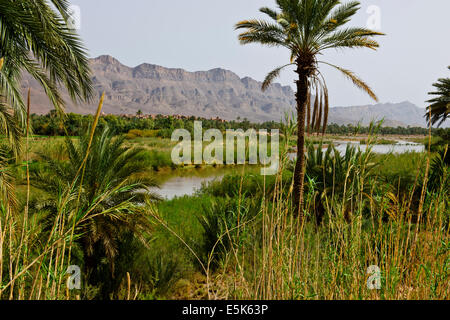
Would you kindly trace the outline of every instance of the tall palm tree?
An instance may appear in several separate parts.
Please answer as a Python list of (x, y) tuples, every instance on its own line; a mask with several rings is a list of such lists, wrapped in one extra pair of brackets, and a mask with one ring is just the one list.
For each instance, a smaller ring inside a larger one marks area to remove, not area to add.
[[(428, 93), (431, 95), (436, 96), (436, 97), (428, 101), (431, 105), (427, 109), (427, 118), (429, 123), (433, 125), (437, 123), (439, 127), (441, 125), (449, 118), (450, 110), (450, 78), (443, 78), (438, 80), (438, 82), (432, 85), (436, 88), (436, 91)], [(429, 117), (431, 112), (431, 118)], [(450, 71), (450, 66), (448, 68)]]
[(50, 100), (57, 110), (62, 110), (64, 102), (58, 90), (60, 86), (66, 87), (70, 96), (74, 101), (89, 100), (92, 96), (92, 82), (90, 78), (90, 73), (88, 57), (79, 37), (68, 25), (69, 13), (69, 2), (65, 0), (45, 0), (41, 1), (29, 0), (0, 0), (0, 58), (4, 59), (3, 69), (0, 73), (0, 93), (9, 103), (14, 113), (24, 122), (25, 107), (21, 94), (20, 80), (23, 72), (27, 72), (40, 83)]
[[(253, 19), (240, 22), (236, 25), (236, 29), (246, 30), (238, 36), (241, 44), (257, 43), (268, 46), (283, 47), (289, 50), (291, 54), (290, 63), (275, 69), (267, 75), (262, 87), (263, 90), (267, 89), (285, 67), (294, 65), (298, 78), (296, 85), (298, 146), (297, 151), (297, 162), (294, 175), (294, 193), (293, 198), (296, 214), (302, 215), (304, 180), (305, 121), (309, 131), (319, 131), (321, 127), (324, 134), (328, 120), (328, 92), (325, 80), (319, 70), (319, 62), (335, 68), (376, 101), (377, 97), (367, 84), (350, 71), (338, 66), (318, 60), (318, 56), (328, 49), (359, 48), (368, 48), (376, 50), (380, 45), (372, 37), (384, 34), (361, 27), (343, 27), (360, 8), (360, 2), (354, 1), (344, 4), (337, 0), (275, 0), (279, 9), (275, 10), (265, 7), (259, 10), (270, 17), (271, 21)], [(311, 97), (314, 90), (315, 98)]]
[[(45, 191), (49, 198), (40, 201), (33, 206), (36, 212), (45, 211), (49, 213), (46, 219), (50, 226), (55, 221), (54, 216), (58, 214), (58, 205), (62, 190), (75, 190), (77, 194), (72, 196), (64, 211), (71, 212), (69, 217), (78, 216), (83, 222), (78, 224), (76, 232), (78, 245), (83, 253), (85, 273), (89, 283), (97, 282), (99, 276), (97, 271), (105, 257), (112, 274), (114, 269), (114, 261), (119, 254), (118, 250), (123, 235), (131, 234), (140, 240), (149, 226), (148, 220), (141, 208), (148, 199), (157, 199), (156, 195), (150, 192), (149, 188), (158, 186), (155, 180), (147, 174), (149, 167), (142, 149), (124, 146), (124, 136), (118, 136), (114, 137), (110, 129), (106, 128), (101, 132), (95, 135), (89, 150), (89, 134), (83, 135), (78, 143), (67, 137), (65, 144), (65, 155), (68, 160), (63, 161), (52, 158), (46, 154), (39, 154), (47, 165), (32, 172), (32, 184), (41, 190)], [(89, 154), (86, 163), (84, 171), (80, 174), (79, 168), (87, 153)], [(106, 298), (110, 292), (105, 291), (101, 294)]]

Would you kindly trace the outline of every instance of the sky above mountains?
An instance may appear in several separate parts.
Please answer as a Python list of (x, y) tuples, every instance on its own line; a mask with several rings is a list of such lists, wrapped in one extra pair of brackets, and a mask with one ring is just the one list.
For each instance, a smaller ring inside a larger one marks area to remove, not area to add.
[[(92, 57), (104, 54), (112, 55), (126, 65), (133, 66), (146, 62), (168, 67), (183, 68), (190, 71), (207, 70), (219, 67), (231, 70), (242, 77), (248, 76), (261, 81), (269, 71), (289, 60), (289, 53), (284, 49), (262, 47), (258, 45), (241, 46), (237, 39), (238, 32), (234, 31), (233, 25), (242, 19), (263, 17), (257, 10), (264, 6), (275, 7), (275, 0), (132, 0), (128, 1), (110, 0), (71, 0), (72, 4), (79, 6), (81, 14), (81, 27), (79, 31)], [(439, 78), (448, 76), (447, 67), (450, 63), (450, 52), (448, 12), (450, 12), (450, 0), (362, 0), (361, 9), (351, 24), (365, 27), (368, 21), (380, 21), (380, 31), (388, 35), (378, 38), (381, 48), (376, 52), (369, 50), (329, 51), (320, 59), (353, 70), (371, 85), (382, 102), (397, 102), (408, 100), (420, 107), (425, 107), (432, 84)], [(327, 80), (332, 106), (366, 105), (373, 102), (339, 74), (328, 67), (321, 68)], [(286, 70), (278, 81), (284, 85), (293, 85), (295, 74), (290, 70)], [(376, 6), (375, 11), (367, 12), (370, 6)], [(375, 18), (378, 10), (380, 19)]]

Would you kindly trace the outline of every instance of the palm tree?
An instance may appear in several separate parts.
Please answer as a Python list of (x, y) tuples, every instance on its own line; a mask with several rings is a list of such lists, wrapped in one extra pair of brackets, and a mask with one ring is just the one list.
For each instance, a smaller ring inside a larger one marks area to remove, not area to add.
[[(438, 126), (442, 125), (448, 118), (450, 113), (450, 78), (443, 78), (438, 80), (438, 82), (432, 85), (436, 88), (436, 91), (428, 93), (431, 95), (437, 96), (429, 101), (426, 101), (432, 104), (427, 108), (427, 118), (428, 122), (432, 125), (438, 123)], [(429, 116), (431, 112), (431, 117)], [(450, 69), (450, 66), (447, 68)]]
[(21, 76), (23, 72), (27, 72), (40, 83), (50, 100), (57, 110), (62, 110), (64, 102), (58, 90), (60, 86), (66, 87), (70, 96), (74, 101), (83, 101), (91, 99), (93, 91), (88, 58), (80, 39), (74, 31), (69, 28), (67, 22), (69, 18), (69, 2), (65, 0), (46, 0), (42, 1), (26, 0), (0, 0), (0, 58), (4, 59), (3, 69), (0, 73), (0, 93), (9, 104), (16, 115), (24, 122), (25, 116), (25, 106), (21, 94)]
[[(285, 67), (294, 65), (298, 78), (296, 82), (297, 118), (298, 133), (297, 162), (294, 175), (294, 193), (293, 198), (296, 214), (302, 215), (304, 181), (305, 121), (309, 131), (319, 131), (321, 127), (324, 134), (328, 120), (328, 92), (324, 77), (320, 73), (318, 65), (322, 63), (335, 68), (376, 101), (377, 97), (367, 84), (356, 76), (353, 72), (338, 66), (318, 60), (318, 56), (328, 49), (359, 48), (369, 48), (375, 50), (380, 46), (372, 37), (384, 34), (366, 28), (358, 27), (342, 28), (360, 8), (360, 4), (357, 0), (342, 5), (339, 0), (276, 0), (279, 10), (275, 10), (265, 7), (259, 10), (270, 17), (272, 21), (259, 20), (255, 19), (242, 21), (237, 24), (236, 29), (246, 30), (238, 36), (241, 44), (257, 43), (268, 46), (283, 47), (289, 50), (291, 54), (291, 59), (290, 63), (275, 69), (268, 74), (262, 86), (263, 90), (267, 89)], [(315, 99), (311, 94), (315, 90)]]
[[(47, 165), (32, 172), (32, 185), (46, 192), (49, 198), (39, 201), (35, 207), (35, 211), (40, 212), (44, 211), (49, 213), (46, 219), (49, 223), (50, 227), (55, 220), (54, 216), (58, 214), (58, 205), (62, 193), (75, 191), (64, 211), (70, 212), (68, 220), (74, 216), (78, 216), (77, 221), (84, 221), (77, 224), (76, 235), (77, 242), (83, 253), (85, 273), (90, 284), (102, 284), (102, 297), (108, 298), (108, 284), (100, 283), (99, 278), (105, 278), (97, 272), (105, 258), (112, 275), (114, 271), (114, 262), (119, 254), (118, 250), (123, 235), (131, 234), (141, 239), (150, 226), (142, 207), (148, 199), (157, 199), (158, 197), (150, 192), (149, 188), (158, 186), (155, 180), (147, 174), (149, 167), (145, 160), (145, 156), (140, 148), (133, 148), (124, 146), (124, 136), (114, 137), (110, 129), (106, 128), (94, 137), (89, 149), (90, 134), (83, 135), (78, 143), (67, 137), (65, 145), (67, 161), (55, 160), (45, 154), (39, 154)], [(89, 154), (83, 173), (80, 174), (79, 168), (87, 153)]]

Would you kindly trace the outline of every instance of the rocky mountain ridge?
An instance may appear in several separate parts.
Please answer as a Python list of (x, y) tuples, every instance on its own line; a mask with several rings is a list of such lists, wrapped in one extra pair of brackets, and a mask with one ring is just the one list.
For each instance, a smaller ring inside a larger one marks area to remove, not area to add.
[[(103, 112), (109, 114), (134, 114), (139, 110), (146, 114), (197, 116), (208, 118), (219, 118), (227, 120), (242, 119), (246, 118), (253, 122), (278, 121), (283, 118), (286, 111), (291, 112), (295, 109), (295, 93), (291, 87), (274, 84), (265, 92), (261, 92), (261, 83), (249, 77), (241, 78), (233, 72), (219, 68), (207, 71), (189, 72), (183, 69), (171, 68), (145, 63), (132, 67), (128, 67), (109, 55), (103, 55), (91, 60), (92, 77), (96, 96), (100, 96), (102, 92), (106, 93)], [(424, 110), (407, 101), (399, 103), (388, 103), (369, 106), (339, 107), (330, 108), (329, 123), (346, 124), (368, 124), (373, 120), (385, 119), (385, 126), (426, 126), (424, 118)], [(40, 114), (46, 113), (53, 108), (39, 84), (28, 75), (24, 75), (22, 83), (23, 92), (30, 86), (32, 93), (32, 112)], [(89, 104), (82, 105), (71, 102), (67, 93), (63, 91), (63, 96), (67, 102), (66, 111), (84, 114), (95, 113), (98, 98)]]

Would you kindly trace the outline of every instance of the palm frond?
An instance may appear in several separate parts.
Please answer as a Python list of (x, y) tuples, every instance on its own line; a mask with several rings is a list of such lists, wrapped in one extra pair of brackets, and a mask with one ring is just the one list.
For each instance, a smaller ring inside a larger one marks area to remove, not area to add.
[(362, 90), (363, 92), (367, 93), (370, 97), (376, 101), (378, 101), (378, 99), (374, 92), (372, 90), (364, 81), (359, 78), (351, 71), (332, 64), (326, 62), (320, 61), (318, 62), (323, 63), (333, 67), (338, 70), (342, 72), (342, 74), (353, 82), (355, 86)]
[(379, 46), (378, 42), (372, 39), (372, 37), (385, 35), (385, 34), (365, 28), (358, 28), (355, 27), (342, 30), (336, 31), (327, 36), (327, 37), (320, 40), (320, 47), (319, 51), (321, 51), (332, 48), (338, 49), (339, 48), (359, 48), (359, 47), (372, 49), (374, 50), (378, 48)]
[(317, 133), (318, 131), (319, 133), (322, 122), (322, 116), (324, 108), (323, 107), (323, 93), (321, 90), (319, 104), (318, 113), (317, 124), (316, 122), (315, 129)]
[(269, 22), (253, 19), (255, 20), (245, 20), (240, 22), (236, 24), (235, 29), (238, 30), (242, 29), (246, 29), (247, 31), (241, 33), (238, 38), (241, 44), (258, 43), (271, 46), (286, 46), (284, 30), (277, 25), (278, 24), (268, 23)]
[(0, 132), (5, 135), (8, 140), (9, 145), (13, 151), (16, 158), (17, 159), (21, 153), (21, 149), (22, 129), (16, 116), (13, 111), (7, 104), (0, 102)]
[(324, 115), (323, 124), (322, 135), (325, 135), (328, 123), (329, 109), (329, 96), (327, 88), (325, 84), (324, 91), (324, 97), (325, 101), (324, 102)]
[(339, 27), (349, 22), (351, 17), (355, 15), (360, 9), (360, 1), (351, 1), (340, 6), (328, 16), (328, 18), (325, 24), (325, 31), (328, 32), (335, 30)]
[(12, 210), (16, 209), (18, 204), (16, 195), (14, 182), (15, 180), (13, 175), (9, 167), (8, 156), (3, 147), (0, 151), (0, 198), (1, 206), (8, 210)]
[(311, 94), (309, 93), (307, 97), (307, 104), (306, 102), (307, 110), (306, 117), (307, 131), (310, 135), (311, 133)]
[(61, 105), (61, 100), (55, 89), (62, 84), (67, 90), (73, 101), (86, 101), (92, 98), (93, 90), (88, 58), (86, 51), (78, 35), (67, 27), (68, 9), (69, 3), (65, 0), (37, 1), (27, 0), (19, 1), (5, 0), (0, 2), (0, 25), (2, 56), (6, 58), (5, 68), (0, 86), (2, 93), (6, 95), (12, 107), (18, 109), (24, 105), (20, 95), (11, 95), (15, 91), (20, 91), (20, 80), (22, 72), (26, 71), (42, 84), (51, 101), (57, 109)]
[(316, 126), (316, 122), (318, 117), (319, 107), (319, 93), (316, 85), (316, 92), (314, 104), (312, 115), (311, 126), (312, 130), (314, 131)]
[(283, 68), (287, 67), (294, 64), (291, 63), (277, 68), (269, 73), (266, 77), (262, 85), (262, 91), (266, 91), (276, 78), (278, 78)]
[(436, 89), (435, 91), (429, 93), (429, 95), (436, 96), (426, 102), (431, 104), (427, 109), (426, 117), (428, 122), (433, 125), (437, 123), (439, 127), (449, 118), (450, 112), (450, 78), (444, 78), (440, 79), (433, 85)]
[(279, 17), (279, 13), (274, 10), (271, 9), (267, 7), (264, 7), (260, 9), (260, 12), (264, 13), (274, 20), (275, 21), (277, 21)]

